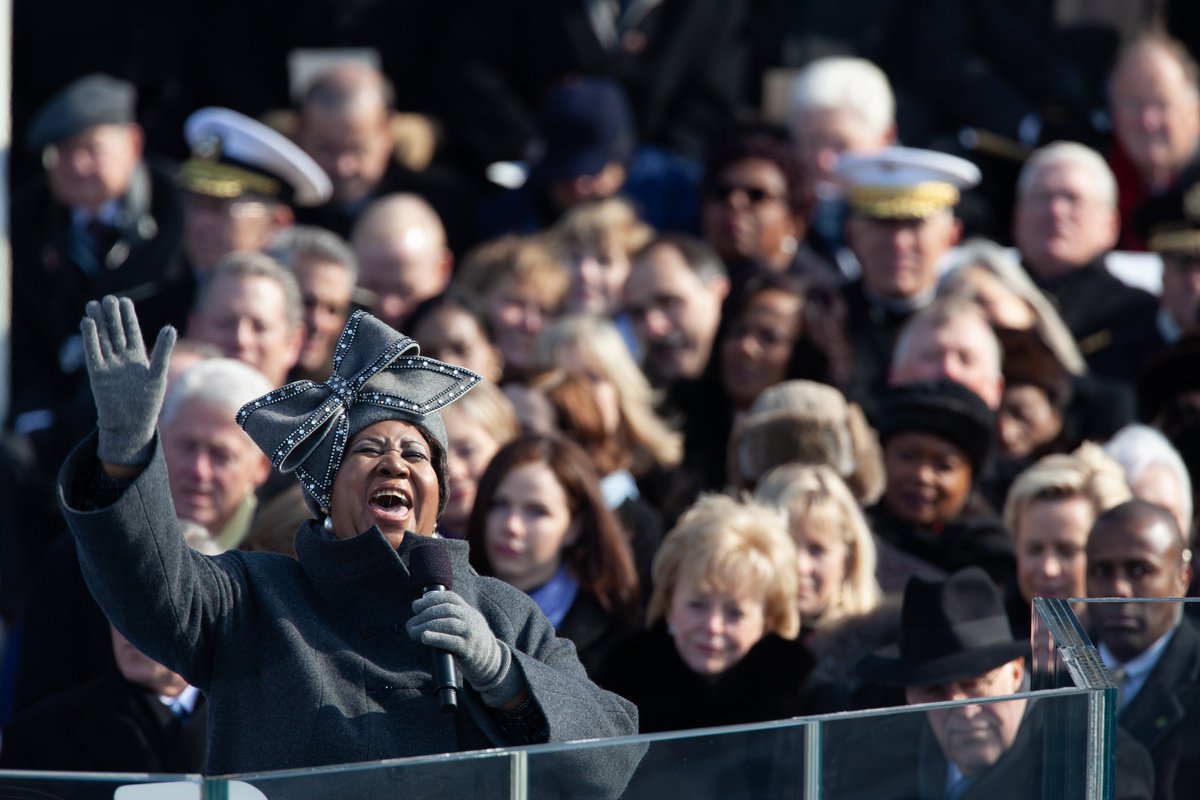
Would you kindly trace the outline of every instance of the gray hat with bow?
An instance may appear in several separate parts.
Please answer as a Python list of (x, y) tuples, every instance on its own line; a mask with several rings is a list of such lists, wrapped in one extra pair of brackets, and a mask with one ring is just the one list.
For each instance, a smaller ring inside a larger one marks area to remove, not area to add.
[(433, 461), (439, 484), (439, 518), (448, 500), (446, 469), (447, 436), (439, 410), (465, 394), (483, 379), (470, 370), (420, 356), (418, 343), (361, 310), (351, 315), (335, 347), (332, 376), (322, 384), (307, 380), (290, 383), (242, 406), (236, 419), (281, 473), (296, 472), (307, 504), (316, 516), (329, 515), (331, 491), (348, 441), (364, 428), (384, 420), (401, 420), (419, 427), (434, 452)]

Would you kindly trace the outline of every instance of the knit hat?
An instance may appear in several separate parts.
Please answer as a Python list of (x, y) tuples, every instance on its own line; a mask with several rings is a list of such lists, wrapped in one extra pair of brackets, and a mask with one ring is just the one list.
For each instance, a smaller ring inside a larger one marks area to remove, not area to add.
[(878, 429), (880, 442), (884, 444), (894, 434), (906, 431), (915, 431), (929, 434), (950, 442), (964, 453), (971, 465), (973, 475), (978, 476), (988, 457), (995, 430), (995, 416), (980, 397), (959, 383), (943, 380), (913, 383), (892, 388), (884, 398), (879, 412)]
[(385, 420), (401, 420), (420, 428), (431, 449), (439, 486), (439, 518), (448, 500), (446, 469), (447, 434), (439, 411), (474, 387), (483, 378), (467, 369), (419, 356), (419, 344), (365, 312), (359, 310), (350, 317), (335, 348), (332, 376), (321, 385), (308, 380), (293, 382), (244, 405), (236, 419), (281, 473), (296, 472), (308, 506), (317, 517), (329, 515), (332, 489), (347, 444), (354, 435), (373, 424)]

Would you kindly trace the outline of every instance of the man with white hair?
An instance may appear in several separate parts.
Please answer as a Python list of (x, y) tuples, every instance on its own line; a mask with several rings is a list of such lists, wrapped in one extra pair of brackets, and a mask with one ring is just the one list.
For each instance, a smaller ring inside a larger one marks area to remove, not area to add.
[(838, 56), (816, 59), (797, 74), (791, 86), (787, 121), (790, 133), (804, 166), (816, 200), (807, 237), (811, 246), (827, 257), (836, 258), (843, 245), (843, 229), (848, 209), (833, 176), (838, 158), (845, 153), (870, 153), (896, 142), (895, 100), (888, 78), (880, 68), (866, 59)]
[(1144, 424), (1131, 424), (1122, 429), (1104, 445), (1104, 451), (1122, 467), (1127, 482), (1135, 497), (1157, 504), (1167, 509), (1176, 520), (1180, 530), (1189, 540), (1193, 526), (1193, 502), (1191, 482), (1188, 470), (1179, 453), (1167, 438), (1157, 430)]
[(237, 411), (246, 403), (274, 388), (262, 374), (242, 362), (226, 358), (205, 360), (188, 369), (173, 382), (165, 398), (158, 422), (173, 503), (179, 517), (197, 522), (207, 529), (219, 545), (227, 549), (237, 547), (247, 535), (257, 503), (256, 490), (270, 477), (271, 467), (266, 457), (236, 422)]
[(967, 298), (951, 298), (939, 300), (914, 314), (901, 330), (892, 359), (888, 380), (893, 386), (944, 378), (972, 389), (994, 412), (999, 409), (1004, 389), (1004, 380), (1001, 368), (1001, 347), (996, 335), (978, 305)]
[(1119, 227), (1115, 179), (1105, 160), (1093, 150), (1077, 143), (1056, 142), (1033, 152), (1018, 177), (1013, 236), (1025, 267), (1038, 285), (1056, 300), (1061, 315), (1093, 372), (1117, 381), (1132, 381), (1158, 344), (1155, 322), (1158, 306), (1156, 299), (1148, 293), (1125, 284), (1106, 270), (1104, 258), (1117, 242)]
[(363, 214), (354, 229), (351, 240), (359, 265), (358, 284), (371, 313), (396, 330), (405, 331), (409, 317), (418, 304), (444, 292), (449, 284), (455, 258), (446, 244), (445, 230), (435, 210), (417, 195), (395, 194), (377, 200)]

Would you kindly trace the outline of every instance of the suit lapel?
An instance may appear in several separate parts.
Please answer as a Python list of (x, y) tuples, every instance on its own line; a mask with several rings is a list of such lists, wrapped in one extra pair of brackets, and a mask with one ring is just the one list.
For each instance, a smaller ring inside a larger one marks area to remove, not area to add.
[(1186, 619), (1180, 625), (1141, 689), (1119, 717), (1118, 722), (1145, 747), (1151, 748), (1168, 732), (1181, 722), (1185, 715), (1185, 709), (1176, 696), (1179, 690), (1190, 688), (1196, 681), (1198, 656), (1200, 656), (1200, 636)]

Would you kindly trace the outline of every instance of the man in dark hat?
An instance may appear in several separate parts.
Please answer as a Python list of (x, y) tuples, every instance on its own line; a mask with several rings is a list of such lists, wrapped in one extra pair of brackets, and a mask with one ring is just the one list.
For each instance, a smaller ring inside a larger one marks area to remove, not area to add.
[[(1043, 797), (1043, 770), (1067, 767), (1047, 762), (1045, 740), (1062, 732), (1046, 722), (1045, 709), (1029, 697), (996, 700), (1026, 691), (1030, 643), (1014, 640), (1004, 609), (1002, 594), (981, 569), (970, 566), (942, 580), (910, 579), (905, 591), (898, 642), (864, 658), (858, 665), (859, 675), (869, 681), (903, 688), (908, 704), (960, 702), (886, 725), (887, 741), (874, 737), (870, 765), (863, 764), (862, 749), (842, 747), (845, 756), (834, 754), (827, 787), (831, 796), (958, 799)], [(1118, 765), (1117, 797), (1150, 797), (1150, 764), (1144, 750), (1123, 738)], [(920, 730), (899, 729), (905, 720), (920, 726)], [(979, 704), (960, 703), (979, 698)]]
[(636, 145), (636, 129), (627, 97), (619, 84), (603, 78), (569, 78), (552, 85), (542, 101), (535, 133), (527, 149), (526, 160), (529, 174), (522, 184), (485, 200), (481, 208), (482, 232), (486, 237), (512, 231), (532, 233), (554, 222), (567, 210), (582, 203), (613, 197), (625, 187)]
[(170, 172), (143, 158), (143, 133), (135, 118), (136, 93), (132, 84), (103, 74), (92, 74), (68, 84), (41, 107), (28, 130), (28, 148), (41, 155), (44, 171), (14, 196), (12, 223), (13, 273), (13, 425), (22, 431), (47, 428), (60, 422), (62, 403), (77, 394), (83, 374), (83, 354), (77, 321), (85, 302), (109, 293), (133, 297), (142, 316), (155, 326), (177, 320), (156, 302), (164, 286), (178, 273), (182, 222), (181, 206)]

